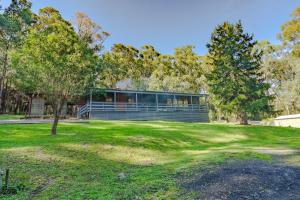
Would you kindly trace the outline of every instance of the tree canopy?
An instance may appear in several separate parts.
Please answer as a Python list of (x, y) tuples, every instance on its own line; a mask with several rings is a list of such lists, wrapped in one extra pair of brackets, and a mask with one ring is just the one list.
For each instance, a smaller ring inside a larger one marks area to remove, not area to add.
[(49, 7), (40, 10), (36, 18), (36, 23), (30, 29), (28, 35), (23, 44), (22, 48), (14, 52), (13, 58), (15, 69), (18, 71), (17, 76), (21, 83), (20, 88), (28, 91), (42, 94), (51, 104), (55, 118), (55, 122), (52, 130), (52, 134), (56, 134), (56, 125), (62, 108), (66, 101), (83, 93), (92, 81), (94, 69), (97, 62), (97, 58), (94, 52), (76, 33), (70, 23), (64, 20), (58, 11)]
[(207, 45), (209, 52), (209, 58), (213, 67), (212, 71), (207, 75), (208, 83), (211, 92), (218, 103), (219, 107), (226, 112), (236, 114), (241, 124), (247, 124), (248, 115), (254, 115), (261, 112), (270, 110), (269, 103), (270, 97), (267, 93), (269, 86), (265, 81), (260, 72), (261, 64), (261, 59), (262, 53), (258, 51), (252, 51), (257, 41), (254, 41), (252, 36), (244, 32), (241, 22), (233, 24), (226, 22), (217, 27), (212, 34), (210, 43)]
[(6, 111), (7, 98), (8, 98), (10, 91), (15, 89), (12, 83), (13, 72), (9, 56), (9, 52), (20, 47), (22, 40), (26, 35), (29, 27), (32, 23), (34, 19), (33, 13), (31, 11), (31, 3), (26, 0), (15, 0), (11, 2), (11, 3), (0, 15), (0, 68), (0, 113), (5, 113)]
[(291, 114), (300, 112), (300, 7), (296, 8), (288, 21), (281, 26), (281, 31), (278, 36), (282, 43), (275, 45), (267, 41), (255, 41), (254, 36), (244, 32), (241, 22), (234, 24), (224, 22), (216, 27), (207, 46), (209, 52), (205, 55), (199, 55), (195, 52), (194, 45), (187, 45), (175, 48), (173, 54), (163, 54), (150, 44), (146, 44), (140, 47), (119, 43), (113, 45), (110, 50), (104, 49), (104, 43), (110, 35), (103, 28), (82, 12), (76, 12), (74, 21), (69, 21), (63, 18), (57, 10), (51, 7), (42, 8), (37, 15), (31, 11), (31, 2), (27, 0), (13, 0), (9, 6), (0, 10), (0, 113), (18, 111), (21, 104), (24, 112), (28, 109), (28, 94), (41, 94), (51, 105), (55, 121), (51, 133), (56, 134), (56, 128), (61, 111), (66, 102), (86, 93), (90, 87), (97, 87), (116, 88), (126, 81), (126, 89), (167, 91), (176, 92), (209, 93), (210, 103), (210, 112), (219, 119), (224, 116), (227, 120), (233, 116), (238, 118), (242, 124), (246, 124), (248, 119), (262, 119), (278, 113)]
[(273, 45), (267, 41), (263, 41), (258, 44), (256, 48), (260, 49), (264, 51), (262, 67), (262, 72), (268, 81), (271, 85), (272, 92), (275, 96), (274, 104), (275, 108), (279, 113), (288, 114), (297, 114), (300, 110), (300, 86), (299, 88), (300, 80), (300, 11), (300, 6), (291, 14), (291, 19), (289, 20), (281, 26), (281, 33), (279, 34), (279, 38), (283, 43), (279, 45)]

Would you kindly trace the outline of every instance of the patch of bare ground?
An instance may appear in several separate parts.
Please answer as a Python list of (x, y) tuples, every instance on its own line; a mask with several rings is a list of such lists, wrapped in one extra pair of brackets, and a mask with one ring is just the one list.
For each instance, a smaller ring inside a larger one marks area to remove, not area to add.
[(206, 200), (300, 200), (300, 167), (298, 166), (287, 164), (285, 155), (277, 155), (272, 162), (257, 160), (232, 160), (227, 162), (227, 163), (212, 169), (204, 169), (195, 171), (187, 177), (183, 178), (182, 185), (187, 191), (196, 193), (197, 199)]

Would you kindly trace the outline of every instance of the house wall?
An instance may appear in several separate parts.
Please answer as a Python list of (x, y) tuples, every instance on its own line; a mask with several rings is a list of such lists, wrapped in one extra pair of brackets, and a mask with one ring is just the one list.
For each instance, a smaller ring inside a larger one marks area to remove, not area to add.
[(208, 112), (154, 112), (156, 111), (150, 112), (120, 111), (116, 112), (112, 111), (100, 112), (102, 111), (92, 111), (91, 119), (112, 120), (134, 120), (138, 121), (155, 120), (163, 120), (174, 121), (195, 122), (209, 122)]
[[(32, 99), (31, 109), (30, 116), (33, 117), (41, 117), (45, 115), (48, 115), (53, 112), (51, 106), (50, 106), (46, 104), (46, 100), (40, 97), (36, 97)], [(62, 108), (61, 112), (61, 116), (64, 117), (67, 115), (68, 107), (68, 105), (69, 104), (65, 103)]]
[(31, 116), (43, 116), (44, 114), (45, 104), (45, 100), (43, 98), (37, 97), (38, 98), (34, 98), (32, 99), (31, 112)]
[(62, 108), (61, 112), (61, 116), (65, 117), (67, 114), (67, 103), (65, 103)]
[(300, 115), (299, 118), (282, 119), (275, 119), (275, 126), (281, 126), (288, 127), (288, 126), (300, 128)]
[(80, 114), (79, 117), (88, 117), (92, 119), (117, 120), (167, 120), (176, 121), (199, 122), (208, 122), (209, 120), (207, 106), (207, 100), (205, 95), (182, 93), (144, 91), (126, 91), (108, 89), (100, 92), (90, 93), (90, 95), (87, 99), (87, 103), (79, 109)]

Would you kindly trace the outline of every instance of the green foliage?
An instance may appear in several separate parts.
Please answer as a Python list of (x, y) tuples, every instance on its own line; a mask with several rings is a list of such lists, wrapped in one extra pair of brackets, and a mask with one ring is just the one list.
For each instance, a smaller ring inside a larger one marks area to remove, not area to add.
[(215, 99), (216, 105), (223, 111), (230, 113), (236, 114), (241, 124), (247, 124), (247, 117), (250, 115), (254, 116), (260, 113), (266, 112), (270, 112), (269, 102), (272, 98), (267, 93), (269, 86), (265, 81), (260, 72), (261, 64), (261, 60), (262, 52), (252, 50), (257, 41), (253, 41), (253, 37), (248, 34), (244, 33), (241, 21), (236, 24), (231, 24), (226, 22), (216, 27), (216, 28), (212, 34), (210, 43), (207, 45), (209, 52), (209, 58), (213, 67), (211, 72), (207, 74), (208, 83), (210, 91)]
[(93, 65), (95, 64), (96, 58), (93, 53), (77, 36), (69, 22), (62, 19), (60, 14), (55, 10), (51, 8), (43, 8), (40, 12), (35, 25), (31, 28), (22, 48), (14, 53), (14, 60), (16, 69), (19, 72), (18, 77), (28, 86), (29, 92), (33, 92), (33, 91), (51, 96), (53, 95), (66, 97), (73, 94), (78, 94), (86, 87), (90, 77), (92, 74)]
[[(225, 120), (236, 115), (245, 121), (247, 117), (254, 119), (259, 119), (272, 114), (270, 105), (273, 94), (276, 98), (273, 104), (277, 110), (287, 114), (299, 112), (300, 90), (298, 86), (300, 82), (300, 45), (299, 41), (300, 23), (300, 7), (296, 8), (291, 15), (291, 19), (282, 25), (279, 37), (282, 41), (282, 45), (273, 45), (265, 41), (257, 42), (253, 41), (253, 37), (244, 33), (241, 23), (234, 24), (225, 23), (217, 27), (213, 34), (209, 46), (209, 54), (202, 56), (196, 54), (192, 45), (176, 48), (173, 55), (160, 54), (152, 45), (145, 45), (138, 49), (129, 45), (115, 44), (110, 51), (102, 53), (104, 40), (110, 35), (94, 22), (85, 13), (77, 12), (73, 27), (68, 21), (64, 20), (56, 10), (51, 8), (42, 9), (39, 15), (31, 13), (31, 3), (26, 0), (14, 0), (7, 8), (0, 12), (0, 113), (4, 106), (7, 94), (13, 97), (11, 104), (18, 102), (24, 102), (24, 94), (18, 91), (27, 92), (53, 94), (52, 96), (46, 95), (48, 100), (53, 102), (57, 99), (62, 102), (81, 94), (88, 87), (101, 87), (116, 88), (122, 81), (128, 83), (128, 89), (173, 91), (178, 92), (192, 92), (197, 93), (210, 91), (211, 108), (216, 116), (225, 116)], [(11, 67), (14, 60), (15, 69)]]
[(75, 22), (76, 32), (77, 32), (79, 37), (88, 44), (89, 44), (92, 49), (96, 52), (102, 52), (100, 51), (104, 48), (103, 45), (104, 41), (111, 35), (103, 30), (102, 27), (97, 24), (93, 21), (84, 13), (80, 12), (76, 12), (76, 18)]
[(150, 79), (149, 86), (150, 90), (158, 90), (180, 92), (192, 92), (199, 93), (200, 90), (205, 88), (203, 72), (203, 63), (201, 57), (199, 56), (193, 51), (194, 47), (189, 45), (175, 49), (174, 55), (161, 55), (158, 59), (157, 67), (154, 71)]
[(138, 80), (141, 76), (143, 71), (140, 63), (139, 52), (138, 50), (131, 46), (126, 46), (122, 44), (115, 44), (112, 48), (110, 52), (105, 53), (102, 58), (103, 66), (103, 70), (100, 77), (100, 81), (99, 85), (112, 88), (116, 87), (116, 83), (121, 80), (128, 78), (134, 80)]
[(300, 37), (299, 33), (300, 31), (300, 6), (295, 9), (295, 10), (291, 15), (292, 19), (288, 21), (281, 26), (281, 30), (282, 32), (279, 36), (281, 40), (282, 40), (284, 45), (288, 45), (289, 46), (293, 49), (293, 53), (299, 56), (300, 54), (300, 43), (299, 45)]
[(20, 42), (20, 40), (24, 34), (27, 30), (27, 29), (33, 21), (33, 14), (30, 9), (31, 9), (31, 3), (26, 0), (18, 0), (20, 1), (15, 0), (17, 1), (12, 1), (12, 3), (6, 8), (2, 14), (0, 14), (0, 24), (1, 28), (0, 32), (1, 38), (1, 44), (5, 43), (14, 42)]
[(300, 17), (300, 11), (299, 13), (300, 6), (292, 14), (292, 19), (283, 24), (281, 28), (281, 32), (279, 36), (282, 41), (282, 45), (273, 45), (266, 41), (260, 42), (256, 47), (264, 52), (262, 69), (261, 71), (271, 86), (271, 92), (276, 96), (274, 103), (275, 109), (283, 114), (297, 114), (300, 110), (300, 86), (299, 88), (300, 80)]
[(150, 45), (146, 45), (142, 46), (140, 50), (137, 49), (132, 46), (126, 46), (122, 44), (115, 44), (112, 48), (110, 52), (105, 53), (103, 56), (103, 60), (104, 66), (100, 84), (105, 86), (112, 87), (116, 87), (116, 83), (119, 81), (129, 79), (132, 81), (132, 86), (136, 89), (147, 88), (147, 85), (143, 86), (145, 80), (149, 78), (153, 72), (156, 67), (157, 61), (160, 54)]
[(157, 62), (157, 66), (155, 70), (153, 72), (149, 80), (149, 90), (164, 91), (171, 91), (178, 90), (183, 90), (184, 88), (180, 81), (173, 79), (172, 72), (173, 67), (174, 59), (172, 55), (160, 55)]
[[(9, 55), (9, 52), (20, 47), (29, 27), (33, 22), (34, 17), (31, 11), (31, 3), (26, 0), (15, 0), (6, 8), (4, 10), (0, 15), (0, 69), (0, 112), (6, 112), (6, 101), (10, 92), (15, 89), (13, 77), (14, 72), (11, 65), (11, 59)], [(15, 90), (14, 93), (18, 93)]]
[[(31, 193), (31, 200), (58, 199), (134, 199), (136, 195), (141, 199), (180, 199), (185, 191), (180, 186), (178, 178), (178, 172), (187, 171), (206, 167), (216, 163), (220, 164), (229, 158), (234, 159), (242, 159), (257, 158), (270, 159), (268, 155), (256, 153), (261, 149), (269, 149), (274, 152), (285, 152), (299, 149), (300, 141), (300, 129), (275, 127), (226, 125), (171, 122), (133, 122), (111, 121), (93, 121), (89, 123), (62, 123), (59, 127), (59, 134), (55, 137), (49, 136), (50, 124), (20, 125), (0, 125), (0, 159), (1, 167), (11, 169), (11, 184), (23, 183), (27, 186), (26, 190), (8, 198), (1, 195), (0, 199), (11, 199), (26, 200)], [(125, 178), (120, 178), (121, 173), (125, 174)], [(44, 190), (38, 190), (42, 185)]]
[(167, 55), (161, 54), (155, 50), (153, 46), (147, 45), (142, 46), (140, 50), (130, 46), (126, 46), (122, 44), (115, 44), (112, 48), (110, 52), (105, 53), (102, 58), (103, 65), (103, 72), (100, 77), (99, 85), (112, 88), (116, 87), (116, 83), (123, 80), (127, 80), (131, 81), (131, 89), (146, 90), (176, 91), (179, 92), (199, 92), (201, 88), (204, 88), (204, 79), (202, 67), (203, 64), (200, 56), (197, 55), (193, 50), (194, 46), (185, 46), (180, 48), (176, 48), (174, 55)]
[(15, 68), (19, 72), (15, 75), (19, 81), (19, 88), (24, 91), (43, 94), (50, 104), (51, 104), (55, 117), (58, 118), (63, 105), (66, 101), (76, 97), (84, 92), (85, 89), (93, 83), (92, 77), (96, 70), (96, 65), (98, 61), (93, 49), (89, 48), (87, 43), (80, 39), (69, 22), (65, 21), (61, 16), (59, 12), (52, 8), (47, 7), (40, 10), (39, 14), (36, 18), (36, 23), (30, 29), (27, 37), (21, 49), (14, 52), (12, 56)]
[(141, 60), (142, 66), (142, 76), (148, 78), (152, 75), (153, 72), (156, 68), (156, 66), (158, 63), (159, 56), (161, 55), (160, 53), (156, 51), (154, 47), (150, 45), (146, 45), (142, 46), (140, 51), (139, 52), (139, 56)]
[(292, 113), (296, 113), (300, 111), (300, 86), (299, 88), (300, 82), (300, 7), (298, 6), (292, 14), (292, 19), (286, 22), (281, 28), (282, 32), (280, 36), (283, 43), (283, 47), (287, 53), (280, 62), (284, 62), (284, 66), (289, 69), (286, 74), (286, 78), (280, 86), (280, 94), (279, 92), (280, 99), (284, 101), (285, 107), (288, 114)]

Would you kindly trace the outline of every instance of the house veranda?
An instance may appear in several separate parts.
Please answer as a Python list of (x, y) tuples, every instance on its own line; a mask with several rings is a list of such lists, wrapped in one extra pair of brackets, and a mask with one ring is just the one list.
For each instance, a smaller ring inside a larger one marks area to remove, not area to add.
[(98, 119), (117, 120), (164, 120), (200, 122), (208, 122), (208, 113), (207, 94), (201, 94), (177, 93), (169, 92), (141, 91), (110, 89), (93, 89), (86, 97), (85, 104), (79, 108), (78, 115), (82, 118)]

